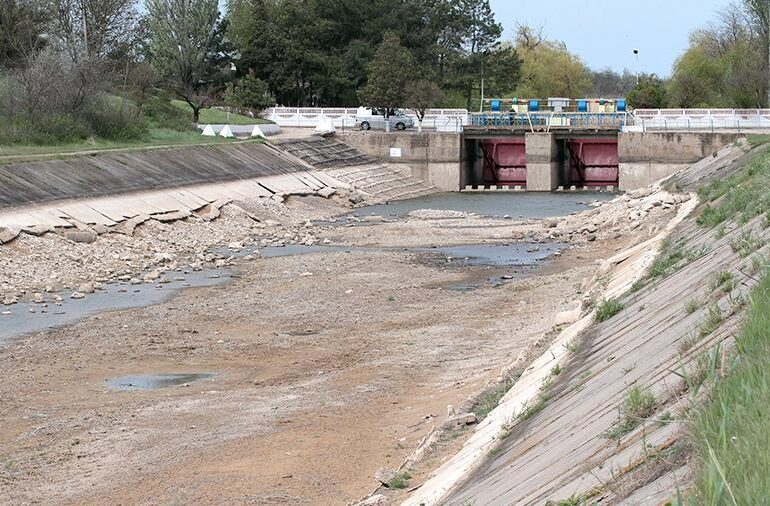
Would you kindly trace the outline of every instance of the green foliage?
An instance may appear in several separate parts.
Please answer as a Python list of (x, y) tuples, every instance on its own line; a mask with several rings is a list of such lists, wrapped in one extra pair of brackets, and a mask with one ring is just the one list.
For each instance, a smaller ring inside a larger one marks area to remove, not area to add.
[(625, 306), (620, 301), (613, 299), (603, 300), (598, 304), (596, 309), (595, 322), (603, 322), (608, 320), (623, 310)]
[(235, 84), (230, 84), (225, 94), (224, 102), (229, 105), (246, 108), (257, 113), (265, 109), (274, 105), (274, 101), (270, 93), (267, 83), (256, 76), (255, 71), (251, 70), (247, 74)]
[(698, 298), (693, 298), (687, 301), (685, 308), (686, 312), (689, 315), (695, 313), (701, 306), (701, 302)]
[(736, 342), (737, 353), (724, 380), (716, 384), (705, 405), (698, 410), (693, 425), (694, 437), (700, 462), (696, 479), (696, 503), (709, 506), (727, 504), (755, 504), (758, 498), (770, 497), (770, 475), (766, 472), (770, 467), (770, 419), (767, 415), (766, 406), (770, 405), (770, 276), (766, 273), (752, 294), (748, 319)]
[(84, 111), (84, 117), (94, 135), (101, 138), (118, 141), (140, 139), (146, 138), (148, 134), (147, 122), (141, 111), (129, 101), (121, 100), (116, 102), (103, 98), (94, 103)]
[(666, 90), (663, 81), (653, 74), (641, 80), (627, 96), (628, 104), (631, 108), (638, 109), (645, 109), (650, 108), (654, 109), (666, 107), (668, 102)]
[(676, 61), (670, 85), (670, 99), (672, 107), (699, 108), (708, 107), (753, 108), (765, 107), (767, 103), (768, 63), (768, 33), (765, 28), (769, 24), (765, 14), (757, 15), (756, 7), (761, 4), (765, 8), (766, 0), (746, 0), (742, 4), (738, 3), (725, 6), (719, 14), (719, 21), (691, 34), (690, 48)]
[(756, 217), (770, 212), (770, 194), (767, 190), (770, 184), (770, 152), (764, 151), (756, 157), (743, 169), (727, 178), (715, 181), (704, 187), (699, 192), (700, 197), (707, 203), (697, 221), (699, 225), (709, 228), (713, 228), (723, 223), (729, 218), (745, 223)]
[[(232, 0), (228, 5), (228, 37), (238, 48), (240, 55), (237, 65), (242, 76), (250, 71), (267, 83), (278, 104), (298, 106), (323, 105), (351, 106), (359, 103), (359, 90), (367, 84), (367, 69), (386, 32), (393, 33), (414, 57), (421, 77), (435, 81), (447, 94), (457, 95), (459, 104), (466, 106), (478, 83), (483, 58), (492, 86), (496, 86), (497, 74), (503, 77), (510, 90), (515, 84), (516, 72), (511, 70), (513, 51), (496, 53), (503, 26), (496, 21), (488, 0), (379, 0), (357, 1), (306, 0), (302, 1)], [(394, 62), (392, 73), (405, 73)]]
[(480, 419), (484, 418), (493, 410), (498, 406), (499, 402), (508, 392), (513, 386), (518, 378), (513, 376), (508, 376), (505, 381), (496, 385), (482, 394), (476, 401), (473, 406), (472, 411)]
[(177, 96), (185, 100), (192, 110), (192, 122), (198, 123), (200, 109), (212, 106), (218, 92), (223, 89), (229, 66), (227, 62), (227, 50), (224, 39), (225, 24), (219, 21), (218, 0), (192, 0), (186, 1), (164, 0), (146, 0), (147, 16), (147, 27), (149, 39), (148, 50), (154, 65), (160, 73), (166, 84)]
[(159, 93), (151, 97), (142, 109), (144, 113), (151, 125), (157, 128), (161, 128), (179, 131), (185, 131), (193, 129), (185, 103), (183, 109), (173, 104), (165, 94)]
[(517, 97), (574, 97), (583, 96), (589, 92), (592, 86), (591, 77), (589, 70), (579, 57), (570, 52), (564, 43), (555, 41), (541, 41), (535, 44), (525, 38), (520, 34), (516, 50), (522, 59), (521, 76), (521, 81), (516, 90)]
[(387, 484), (388, 488), (397, 489), (405, 489), (408, 485), (408, 480), (411, 479), (411, 475), (405, 471), (396, 474)]
[(748, 228), (742, 230), (740, 236), (730, 242), (731, 249), (743, 259), (764, 245), (764, 239), (757, 236), (753, 233), (752, 229)]
[(87, 123), (82, 118), (69, 114), (59, 115), (38, 115), (34, 120), (24, 116), (9, 119), (0, 123), (0, 145), (46, 145), (78, 141), (88, 138), (91, 133)]
[(566, 499), (559, 500), (555, 501), (550, 500), (546, 502), (546, 506), (582, 506), (586, 504), (585, 499), (580, 495), (574, 494)]
[(656, 404), (655, 397), (648, 391), (636, 385), (628, 393), (620, 409), (621, 418), (605, 433), (605, 437), (612, 439), (619, 439), (632, 431), (655, 412)]
[[(204, 109), (200, 111), (199, 120), (199, 124), (224, 124), (247, 125), (270, 123), (269, 121), (259, 117), (252, 117), (235, 113), (228, 114), (226, 111), (213, 107), (208, 109)], [(174, 100), (170, 103), (181, 111), (189, 111), (189, 106), (180, 100)], [(187, 118), (189, 124), (189, 112)]]
[(721, 310), (718, 305), (715, 303), (709, 307), (707, 317), (703, 324), (698, 328), (699, 337), (706, 337), (713, 333), (721, 324), (724, 318)]
[(709, 285), (709, 290), (713, 292), (720, 289), (724, 292), (729, 292), (733, 290), (737, 284), (737, 280), (735, 274), (729, 271), (717, 271)]
[(370, 106), (383, 108), (389, 110), (403, 107), (407, 99), (407, 88), (410, 83), (412, 74), (415, 64), (414, 58), (410, 51), (402, 45), (398, 36), (393, 33), (389, 32), (384, 35), (382, 43), (377, 47), (375, 54), (367, 68), (368, 82), (358, 93), (362, 102)]

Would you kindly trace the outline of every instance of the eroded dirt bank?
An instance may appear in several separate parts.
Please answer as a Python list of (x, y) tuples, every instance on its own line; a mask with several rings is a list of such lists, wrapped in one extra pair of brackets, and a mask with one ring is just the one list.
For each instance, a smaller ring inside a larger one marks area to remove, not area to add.
[[(150, 222), (137, 229), (135, 238), (104, 236), (92, 244), (72, 244), (57, 236), (23, 237), (0, 249), (2, 276), (20, 300), (44, 288), (54, 268), (63, 287), (89, 281), (98, 262), (115, 262), (114, 273), (127, 268), (133, 276), (152, 268), (161, 277), (172, 267), (234, 266), (240, 276), (224, 286), (188, 290), (163, 303), (144, 308), (98, 315), (71, 326), (25, 336), (0, 349), (4, 380), (0, 388), (0, 495), (11, 503), (168, 503), (339, 504), (357, 500), (376, 488), (375, 472), (382, 467), (396, 468), (426, 434), (446, 418), (448, 405), (458, 405), (479, 392), (528, 344), (553, 329), (553, 316), (583, 297), (582, 282), (595, 274), (597, 261), (654, 233), (673, 214), (681, 198), (669, 194), (641, 192), (564, 219), (521, 222), (455, 213), (417, 212), (390, 223), (307, 222), (337, 216), (344, 208), (320, 199), (290, 199), (284, 206), (269, 202), (241, 202), (225, 207), (222, 218), (205, 224), (190, 220), (169, 224)], [(407, 248), (486, 243), (504, 243), (548, 241), (570, 245), (559, 258), (538, 269), (508, 269), (515, 279), (495, 288), (482, 281), (501, 270), (487, 266), (463, 267), (439, 255)], [(209, 248), (233, 242), (264, 245), (306, 242), (366, 246), (359, 250), (246, 260), (210, 255)], [(111, 390), (105, 381), (128, 374), (213, 372), (214, 377), (158, 390), (126, 391)], [(482, 279), (478, 289), (465, 292), (445, 288)]]

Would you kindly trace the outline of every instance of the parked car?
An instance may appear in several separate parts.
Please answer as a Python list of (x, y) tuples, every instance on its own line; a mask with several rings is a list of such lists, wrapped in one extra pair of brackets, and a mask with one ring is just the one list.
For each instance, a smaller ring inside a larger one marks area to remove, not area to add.
[[(377, 129), (382, 130), (386, 130), (386, 120), (384, 116), (384, 111), (380, 110), (364, 108), (359, 108), (356, 117), (356, 128), (363, 130)], [(414, 118), (404, 115), (403, 111), (395, 111), (389, 116), (388, 121), (391, 129), (402, 131), (414, 127)]]

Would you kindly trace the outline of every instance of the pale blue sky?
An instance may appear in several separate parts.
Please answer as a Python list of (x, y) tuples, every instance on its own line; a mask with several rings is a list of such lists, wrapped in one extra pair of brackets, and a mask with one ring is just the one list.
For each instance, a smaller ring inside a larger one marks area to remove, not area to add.
[(728, 0), (490, 0), (498, 22), (502, 23), (505, 29), (504, 39), (513, 38), (516, 21), (542, 27), (547, 37), (564, 41), (572, 52), (578, 54), (589, 67), (599, 70), (607, 66), (621, 72), (624, 67), (635, 72), (634, 48), (640, 49), (639, 64), (641, 72), (653, 72), (662, 77), (669, 76), (673, 62), (687, 47), (690, 32), (716, 19), (718, 9), (732, 2)]

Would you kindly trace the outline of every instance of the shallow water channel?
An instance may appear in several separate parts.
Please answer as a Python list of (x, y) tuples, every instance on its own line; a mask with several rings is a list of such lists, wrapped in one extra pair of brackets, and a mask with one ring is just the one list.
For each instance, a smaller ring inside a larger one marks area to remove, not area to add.
[(591, 203), (612, 200), (617, 194), (604, 192), (578, 191), (573, 192), (538, 193), (532, 192), (460, 192), (440, 193), (418, 198), (396, 201), (391, 203), (366, 207), (354, 211), (353, 215), (360, 217), (373, 216), (380, 216), (384, 218), (397, 218), (417, 210), (444, 210), (474, 213), (482, 216), (499, 217), (508, 216), (519, 219), (540, 219), (550, 217), (564, 216), (587, 209)]
[(213, 286), (227, 282), (233, 276), (232, 272), (217, 269), (205, 271), (185, 273), (181, 271), (171, 271), (165, 274), (171, 279), (184, 278), (184, 281), (175, 281), (165, 284), (144, 283), (137, 285), (124, 282), (106, 284), (102, 290), (98, 290), (82, 299), (70, 299), (71, 292), (59, 292), (63, 300), (57, 305), (53, 300), (54, 294), (47, 294), (45, 305), (31, 302), (21, 302), (12, 306), (3, 307), (0, 316), (0, 345), (4, 344), (12, 338), (25, 334), (63, 326), (74, 323), (84, 318), (105, 312), (149, 306), (160, 303), (184, 288)]

